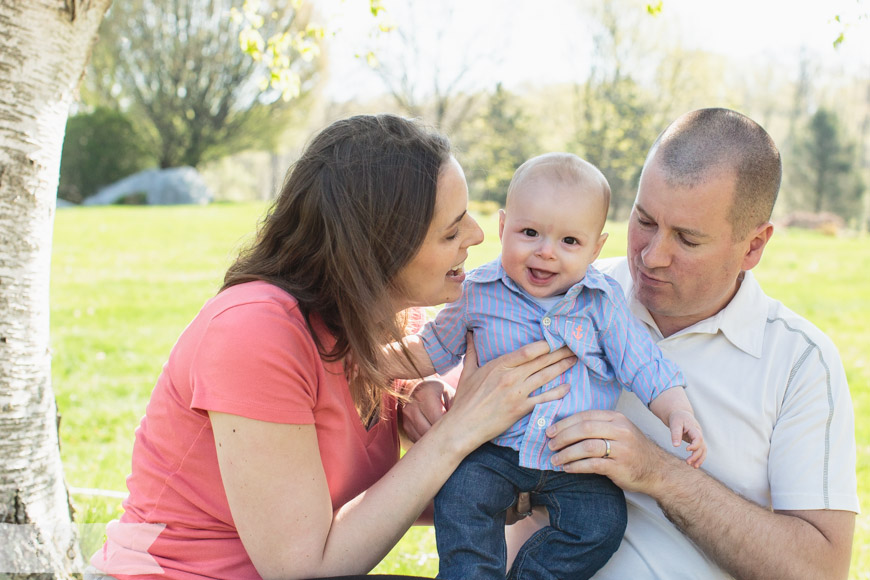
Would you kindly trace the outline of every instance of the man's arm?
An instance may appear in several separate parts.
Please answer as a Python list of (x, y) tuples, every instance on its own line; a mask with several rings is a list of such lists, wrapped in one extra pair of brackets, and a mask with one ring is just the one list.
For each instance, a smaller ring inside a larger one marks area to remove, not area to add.
[[(647, 494), (656, 500), (667, 517), (723, 569), (740, 579), (848, 578), (855, 517), (850, 511), (812, 510), (772, 512), (741, 497), (702, 471), (694, 469), (654, 444), (621, 414), (611, 411), (587, 411), (562, 420), (548, 429), (552, 448), (561, 450), (554, 456), (554, 463), (573, 473), (597, 473), (607, 476), (623, 489)], [(611, 449), (609, 457), (603, 458), (605, 445), (602, 439), (610, 439)]]
[(855, 514), (846, 511), (810, 510), (773, 512), (749, 502), (703, 472), (690, 473), (680, 462), (680, 474), (666, 478), (666, 487), (656, 498), (665, 515), (687, 536), (724, 569), (737, 578), (745, 579), (848, 578)]

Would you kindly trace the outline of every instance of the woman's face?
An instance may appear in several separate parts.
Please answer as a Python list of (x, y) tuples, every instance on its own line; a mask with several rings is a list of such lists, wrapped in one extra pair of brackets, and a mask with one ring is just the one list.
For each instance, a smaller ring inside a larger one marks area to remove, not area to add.
[(434, 214), (426, 236), (417, 254), (398, 274), (396, 280), (396, 290), (393, 300), (397, 312), (412, 306), (431, 306), (457, 300), (461, 293), (461, 285), (465, 278), (464, 263), (468, 255), (467, 248), (483, 242), (483, 232), (476, 222), (467, 212), (468, 191), (463, 171), (458, 162), (452, 157), (442, 167), (438, 178)]

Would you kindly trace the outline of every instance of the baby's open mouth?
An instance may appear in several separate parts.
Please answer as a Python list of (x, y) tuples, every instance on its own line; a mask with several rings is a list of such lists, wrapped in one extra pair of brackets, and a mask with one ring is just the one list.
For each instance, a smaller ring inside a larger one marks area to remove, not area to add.
[(532, 278), (537, 281), (545, 281), (555, 276), (555, 273), (537, 269), (529, 268), (529, 271)]

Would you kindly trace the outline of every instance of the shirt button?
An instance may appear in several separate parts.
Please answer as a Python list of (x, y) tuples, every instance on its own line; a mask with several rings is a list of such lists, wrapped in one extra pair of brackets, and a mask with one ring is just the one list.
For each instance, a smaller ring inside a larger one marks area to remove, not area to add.
[(544, 319), (543, 317), (542, 323), (545, 327), (549, 327), (551, 323), (551, 319), (549, 317), (545, 317)]
[(536, 423), (538, 427), (539, 428), (543, 428), (546, 426), (547, 422), (545, 418), (542, 417), (537, 419)]

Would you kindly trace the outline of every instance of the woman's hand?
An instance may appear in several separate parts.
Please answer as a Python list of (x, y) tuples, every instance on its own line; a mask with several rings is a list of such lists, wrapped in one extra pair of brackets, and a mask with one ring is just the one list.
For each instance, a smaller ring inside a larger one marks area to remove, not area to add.
[[(526, 411), (517, 418), (529, 413), (536, 403), (560, 398), (567, 393), (568, 386), (564, 385), (532, 399), (528, 399), (528, 394), (560, 374), (577, 361), (566, 347), (550, 354), (548, 344), (542, 341), (491, 361), (483, 369), (479, 368), (475, 349), (469, 332), (465, 365), (459, 378), (460, 389), (466, 383), (469, 389), (484, 388), (498, 380), (509, 381), (511, 377), (522, 378), (522, 382), (516, 385), (518, 389), (526, 393), (526, 401), (531, 400)], [(456, 391), (446, 380), (428, 379), (419, 383), (412, 392), (409, 400), (402, 408), (402, 423), (406, 436), (414, 443), (433, 426), (452, 406)], [(559, 363), (555, 368), (547, 367)], [(545, 374), (537, 374), (546, 370)]]
[(565, 347), (553, 352), (549, 352), (549, 346), (544, 340), (532, 343), (489, 362), (482, 367), (478, 366), (477, 354), (469, 332), (464, 366), (452, 405), (441, 421), (458, 422), (456, 441), (465, 454), (501, 433), (523, 416), (531, 412), (535, 405), (561, 398), (569, 391), (569, 385), (562, 385), (531, 397), (533, 391), (556, 378), (577, 362), (577, 358)]
[[(428, 431), (447, 411), (450, 407), (455, 393), (455, 388), (443, 380), (437, 379), (425, 379), (417, 384), (411, 393), (408, 401), (402, 406), (400, 414), (400, 428), (404, 436), (410, 443), (414, 443)], [(404, 447), (409, 446), (403, 440)]]

